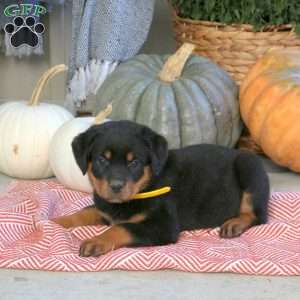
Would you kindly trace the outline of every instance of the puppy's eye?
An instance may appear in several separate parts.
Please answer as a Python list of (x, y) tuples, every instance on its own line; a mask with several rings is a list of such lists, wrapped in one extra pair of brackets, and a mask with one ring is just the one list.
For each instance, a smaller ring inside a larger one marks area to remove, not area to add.
[(137, 159), (136, 159), (132, 160), (132, 161), (128, 163), (128, 167), (134, 169), (138, 167), (139, 165), (140, 167), (140, 161)]

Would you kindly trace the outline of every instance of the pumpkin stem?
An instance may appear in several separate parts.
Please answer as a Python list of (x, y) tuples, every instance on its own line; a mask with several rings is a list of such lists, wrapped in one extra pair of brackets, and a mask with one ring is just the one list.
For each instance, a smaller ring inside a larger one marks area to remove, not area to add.
[(180, 76), (187, 60), (192, 53), (195, 47), (195, 45), (190, 43), (184, 43), (176, 52), (167, 59), (162, 69), (159, 74), (159, 79), (166, 82), (172, 82), (178, 79)]
[(58, 74), (67, 70), (67, 66), (63, 64), (58, 65), (54, 66), (46, 71), (41, 77), (38, 81), (34, 89), (30, 100), (28, 103), (28, 105), (32, 106), (40, 104), (39, 103), (39, 101), (42, 91), (49, 80)]
[(112, 110), (112, 104), (108, 104), (106, 108), (98, 113), (95, 118), (94, 123), (94, 124), (98, 125), (96, 124), (101, 124), (107, 116), (111, 114)]

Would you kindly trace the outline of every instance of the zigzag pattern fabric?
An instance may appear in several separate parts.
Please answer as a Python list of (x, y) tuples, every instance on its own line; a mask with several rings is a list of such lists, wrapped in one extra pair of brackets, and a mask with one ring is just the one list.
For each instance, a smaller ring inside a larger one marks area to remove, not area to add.
[(150, 270), (171, 269), (192, 272), (225, 272), (262, 275), (300, 275), (300, 193), (273, 193), (270, 202), (268, 224), (254, 227), (249, 230), (240, 237), (233, 239), (221, 239), (218, 235), (218, 228), (212, 229), (183, 232), (177, 244), (155, 247), (133, 248), (119, 249), (97, 258), (84, 258), (78, 256), (79, 246), (82, 240), (103, 232), (108, 228), (104, 226), (87, 226), (67, 230), (48, 220), (57, 216), (72, 213), (92, 203), (91, 195), (66, 189), (60, 184), (51, 180), (42, 181), (15, 181), (0, 197), (0, 268), (31, 269), (58, 271), (102, 271), (115, 269), (128, 270)]

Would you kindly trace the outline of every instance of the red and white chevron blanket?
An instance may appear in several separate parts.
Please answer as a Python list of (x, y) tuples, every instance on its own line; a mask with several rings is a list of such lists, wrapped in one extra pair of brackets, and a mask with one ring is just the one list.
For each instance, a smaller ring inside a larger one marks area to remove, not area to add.
[(88, 226), (67, 230), (48, 220), (62, 214), (69, 214), (76, 211), (92, 202), (90, 195), (66, 189), (60, 184), (51, 180), (43, 181), (17, 181), (10, 185), (6, 191), (0, 195), (0, 268), (31, 269), (58, 271), (100, 271), (116, 269), (129, 270), (150, 270), (171, 269), (192, 272), (228, 272), (248, 274), (271, 275), (300, 275), (300, 193), (273, 193), (271, 198), (269, 212), (269, 224), (252, 228), (238, 238), (230, 239), (221, 239), (218, 235), (218, 229), (200, 230), (183, 232), (177, 244), (155, 247), (133, 248), (119, 249), (97, 258), (84, 258), (78, 256), (78, 249), (81, 241), (107, 229), (105, 226)]

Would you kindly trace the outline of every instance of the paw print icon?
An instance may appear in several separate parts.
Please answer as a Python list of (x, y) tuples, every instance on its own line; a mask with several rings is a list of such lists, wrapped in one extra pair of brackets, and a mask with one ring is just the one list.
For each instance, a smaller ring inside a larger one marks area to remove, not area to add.
[(27, 45), (34, 48), (38, 45), (39, 41), (39, 36), (45, 31), (45, 27), (41, 22), (36, 23), (35, 17), (29, 16), (25, 18), (18, 16), (14, 18), (12, 23), (7, 23), (4, 28), (4, 31), (9, 35), (11, 44), (13, 47), (17, 48), (23, 45)]

